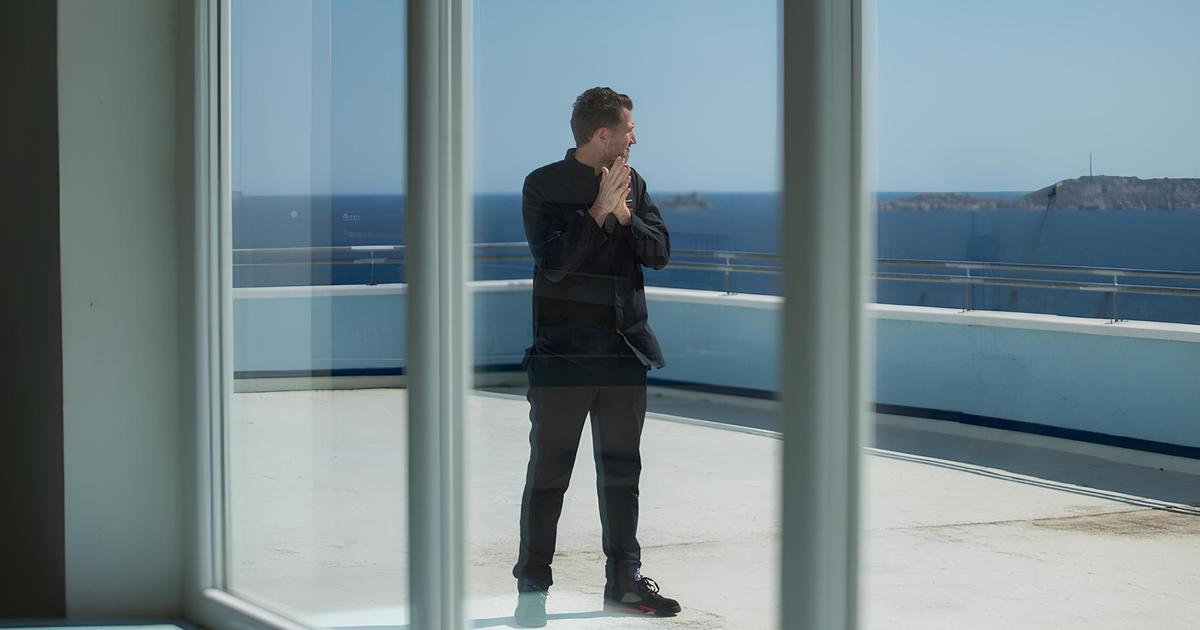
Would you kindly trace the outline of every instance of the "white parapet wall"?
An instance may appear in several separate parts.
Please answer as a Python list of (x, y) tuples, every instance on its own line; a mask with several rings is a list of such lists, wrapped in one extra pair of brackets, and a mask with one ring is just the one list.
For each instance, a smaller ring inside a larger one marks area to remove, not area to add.
[(875, 304), (877, 401), (895, 407), (962, 413), (962, 419), (1004, 428), (1031, 429), (1013, 423), (1027, 423), (1052, 429), (1048, 434), (1071, 437), (1075, 431), (1097, 434), (1077, 436), (1085, 439), (1112, 436), (1114, 445), (1154, 449), (1159, 445), (1178, 446), (1167, 452), (1194, 457), (1200, 453), (1200, 326), (1152, 322), (1123, 322), (1036, 314), (974, 311)]
[[(1193, 457), (1200, 454), (1200, 326), (1149, 322), (1119, 322), (1038, 314), (991, 312), (889, 305), (870, 305), (876, 324), (876, 402), (889, 411), (1100, 442)], [(313, 375), (321, 376), (399, 374), (404, 368), (405, 285), (249, 288), (234, 290), (235, 369), (240, 379)], [(647, 288), (651, 324), (663, 347), (668, 367), (650, 373), (660, 383), (766, 397), (779, 388), (780, 297), (652, 287)], [(486, 370), (516, 370), (531, 334), (531, 280), (474, 282), (476, 363)]]

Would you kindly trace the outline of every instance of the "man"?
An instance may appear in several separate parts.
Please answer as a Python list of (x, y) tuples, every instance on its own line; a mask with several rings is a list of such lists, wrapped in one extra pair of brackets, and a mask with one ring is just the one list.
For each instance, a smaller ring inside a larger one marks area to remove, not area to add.
[(562, 160), (537, 169), (526, 178), (523, 190), (523, 224), (534, 261), (533, 308), (534, 338), (523, 363), (529, 377), (531, 452), (521, 510), (519, 559), (512, 572), (518, 581), (517, 623), (529, 628), (545, 625), (545, 599), (553, 580), (550, 566), (555, 547), (556, 529), (585, 419), (590, 413), (606, 568), (605, 609), (666, 616), (679, 613), (680, 604), (659, 594), (656, 582), (640, 575), (640, 547), (636, 537), (640, 470), (640, 439), (645, 415), (647, 370), (665, 365), (660, 347), (647, 322), (642, 266), (659, 269), (667, 265), (671, 250), (668, 231), (639, 174), (627, 164), (631, 145), (636, 144), (631, 98), (599, 86), (586, 91), (576, 99), (570, 121), (576, 144)]

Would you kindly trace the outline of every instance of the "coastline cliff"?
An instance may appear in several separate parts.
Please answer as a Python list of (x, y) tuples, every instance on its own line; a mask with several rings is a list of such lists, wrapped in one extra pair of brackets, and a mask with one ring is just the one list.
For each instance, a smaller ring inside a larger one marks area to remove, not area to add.
[(1200, 210), (1200, 178), (1172, 178), (1142, 179), (1135, 177), (1111, 176), (1085, 176), (1061, 181), (1025, 195), (1009, 198), (982, 198), (963, 193), (924, 193), (878, 203), (879, 210), (934, 210), (951, 209), (964, 210), (1017, 209), (1036, 210), (1059, 209), (1108, 210)]

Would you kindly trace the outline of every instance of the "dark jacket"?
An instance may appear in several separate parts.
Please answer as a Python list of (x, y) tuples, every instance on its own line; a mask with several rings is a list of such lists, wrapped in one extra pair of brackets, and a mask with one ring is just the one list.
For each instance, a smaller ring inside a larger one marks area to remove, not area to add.
[(647, 193), (645, 180), (633, 169), (628, 199), (633, 213), (629, 226), (622, 226), (609, 214), (603, 227), (597, 225), (587, 211), (598, 195), (600, 178), (591, 167), (577, 161), (571, 148), (563, 160), (538, 168), (526, 177), (523, 189), (523, 215), (525, 232), (534, 261), (533, 306), (534, 343), (529, 354), (536, 356), (554, 356), (575, 360), (632, 353), (647, 367), (663, 367), (665, 362), (657, 340), (648, 323), (642, 266), (662, 270), (670, 258), (670, 236), (659, 211)]

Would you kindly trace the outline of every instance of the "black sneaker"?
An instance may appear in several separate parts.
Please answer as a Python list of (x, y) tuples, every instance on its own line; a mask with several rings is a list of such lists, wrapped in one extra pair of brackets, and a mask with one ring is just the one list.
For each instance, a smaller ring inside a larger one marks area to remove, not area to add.
[(540, 585), (528, 580), (518, 580), (518, 602), (514, 614), (515, 626), (529, 628), (545, 627), (547, 619), (545, 602), (548, 597), (548, 590)]
[(627, 587), (619, 590), (606, 588), (604, 609), (609, 611), (661, 616), (672, 616), (682, 611), (679, 603), (675, 600), (661, 596), (659, 592), (659, 586), (652, 579), (638, 575)]

